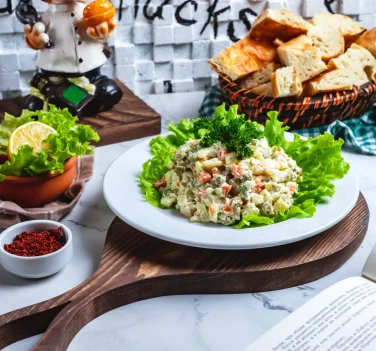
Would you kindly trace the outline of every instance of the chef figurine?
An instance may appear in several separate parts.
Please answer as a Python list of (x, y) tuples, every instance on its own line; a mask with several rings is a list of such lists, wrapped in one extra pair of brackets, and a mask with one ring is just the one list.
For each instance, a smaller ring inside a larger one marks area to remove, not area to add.
[[(47, 11), (39, 18), (36, 11), (30, 4), (30, 0), (21, 0), (16, 9), (17, 18), (24, 24), (27, 45), (31, 48), (40, 52), (37, 62), (38, 71), (31, 80), (31, 94), (27, 99), (27, 108), (31, 110), (38, 110), (46, 106), (45, 102), (58, 104), (62, 107), (66, 106), (75, 112), (74, 104), (78, 102), (81, 107), (76, 109), (79, 115), (85, 106), (86, 113), (93, 114), (102, 109), (109, 109), (122, 98), (122, 92), (115, 81), (100, 74), (100, 68), (107, 60), (103, 44), (115, 31), (117, 24), (115, 17), (115, 9), (108, 0), (95, 0), (85, 7), (84, 3), (88, 0), (45, 0), (49, 5)], [(59, 90), (54, 88), (60, 86)]]

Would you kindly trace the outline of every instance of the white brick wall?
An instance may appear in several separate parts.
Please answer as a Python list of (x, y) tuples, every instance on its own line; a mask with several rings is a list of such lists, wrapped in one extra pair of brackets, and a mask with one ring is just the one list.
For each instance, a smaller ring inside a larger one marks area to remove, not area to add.
[[(117, 9), (118, 28), (115, 36), (109, 40), (109, 46), (114, 56), (103, 66), (102, 72), (111, 77), (117, 77), (138, 94), (180, 92), (204, 89), (217, 82), (217, 77), (207, 64), (207, 59), (232, 43), (229, 34), (236, 38), (242, 38), (248, 31), (245, 22), (253, 23), (255, 16), (267, 8), (287, 8), (308, 18), (312, 17), (315, 13), (328, 10), (349, 15), (359, 20), (367, 29), (376, 25), (376, 0), (196, 0), (189, 2), (185, 0), (170, 0), (162, 8), (161, 18), (157, 17), (153, 20), (144, 16), (145, 0), (138, 0), (139, 8), (136, 16), (134, 5), (136, 0), (122, 0), (121, 21), (119, 15), (120, 0), (111, 0)], [(23, 26), (17, 21), (14, 12), (0, 14), (0, 97), (10, 97), (28, 93), (27, 81), (34, 71), (37, 53), (27, 48), (23, 37)], [(153, 16), (164, 1), (160, 0), (152, 0), (145, 10), (147, 16)], [(41, 14), (49, 6), (41, 0), (33, 0), (35, 6)], [(216, 15), (208, 13), (209, 6), (215, 5), (213, 12), (223, 12)], [(8, 0), (0, 0), (0, 9), (6, 6)], [(245, 14), (247, 21), (239, 15), (245, 10), (250, 12)], [(19, 0), (12, 0), (13, 11)], [(209, 19), (210, 23), (205, 27)]]
[(19, 69), (18, 56), (18, 55), (14, 53), (9, 53), (11, 54), (4, 54), (0, 56), (0, 73), (9, 73), (17, 71)]

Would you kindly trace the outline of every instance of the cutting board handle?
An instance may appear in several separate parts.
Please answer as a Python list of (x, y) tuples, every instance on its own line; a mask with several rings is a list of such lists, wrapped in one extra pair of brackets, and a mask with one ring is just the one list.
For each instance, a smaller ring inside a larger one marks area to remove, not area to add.
[[(103, 314), (111, 310), (136, 301), (149, 298), (150, 294), (145, 294), (147, 284), (143, 284), (143, 280), (134, 284), (129, 284), (119, 287), (110, 288), (102, 292), (97, 292), (86, 297), (67, 304), (57, 315), (39, 341), (33, 348), (32, 351), (63, 351), (67, 349), (74, 336), (89, 322)], [(58, 344), (55, 340), (59, 340)], [(99, 290), (102, 290), (100, 286)]]
[(57, 315), (75, 299), (80, 299), (89, 294), (91, 290), (86, 288), (97, 275), (99, 269), (94, 275), (74, 288), (58, 296), (42, 302), (4, 314), (0, 316), (0, 350), (8, 345), (20, 340), (39, 334), (44, 333)]
[(53, 320), (58, 314), (62, 310), (70, 303), (63, 294), (50, 300), (41, 302), (0, 316), (0, 350), (13, 343), (20, 340), (45, 332)]

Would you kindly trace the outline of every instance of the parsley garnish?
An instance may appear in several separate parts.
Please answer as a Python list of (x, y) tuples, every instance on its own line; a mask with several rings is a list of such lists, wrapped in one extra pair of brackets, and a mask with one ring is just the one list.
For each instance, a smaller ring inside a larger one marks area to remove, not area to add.
[(210, 119), (205, 117), (197, 119), (193, 123), (194, 132), (202, 138), (200, 145), (204, 147), (208, 147), (219, 141), (225, 144), (228, 150), (236, 153), (239, 159), (247, 158), (252, 155), (252, 151), (248, 144), (254, 139), (258, 139), (263, 136), (263, 132), (259, 124), (245, 119), (244, 114), (238, 115), (237, 112), (237, 105), (231, 106), (227, 112), (224, 104), (215, 110), (214, 118)]

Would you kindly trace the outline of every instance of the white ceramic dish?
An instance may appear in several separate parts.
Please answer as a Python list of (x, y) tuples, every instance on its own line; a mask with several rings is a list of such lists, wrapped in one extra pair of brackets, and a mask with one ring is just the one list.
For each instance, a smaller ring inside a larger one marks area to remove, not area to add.
[[(26, 278), (43, 278), (54, 274), (62, 270), (71, 259), (73, 254), (72, 234), (68, 227), (58, 222), (46, 220), (34, 220), (32, 221), (23, 222), (10, 227), (0, 234), (0, 263), (5, 269), (14, 274)], [(25, 231), (30, 232), (37, 231), (41, 231), (54, 228), (58, 229), (61, 225), (65, 236), (67, 240), (66, 244), (60, 249), (50, 254), (33, 257), (24, 257), (11, 254), (4, 250), (4, 244), (12, 243), (16, 235)]]
[[(311, 218), (294, 218), (277, 224), (254, 228), (238, 230), (217, 224), (191, 223), (176, 210), (164, 210), (156, 209), (145, 200), (138, 185), (138, 176), (142, 169), (142, 164), (151, 157), (148, 139), (127, 151), (115, 160), (109, 168), (105, 176), (103, 186), (105, 199), (114, 213), (128, 224), (149, 235), (169, 241), (190, 246), (219, 249), (249, 249), (276, 246), (296, 242), (320, 233), (333, 226), (346, 216), (354, 206), (359, 196), (359, 188), (355, 177), (351, 170), (343, 179), (334, 181), (336, 188), (335, 194), (327, 204), (318, 205), (315, 215)], [(286, 132), (286, 139), (292, 140), (293, 135)]]

